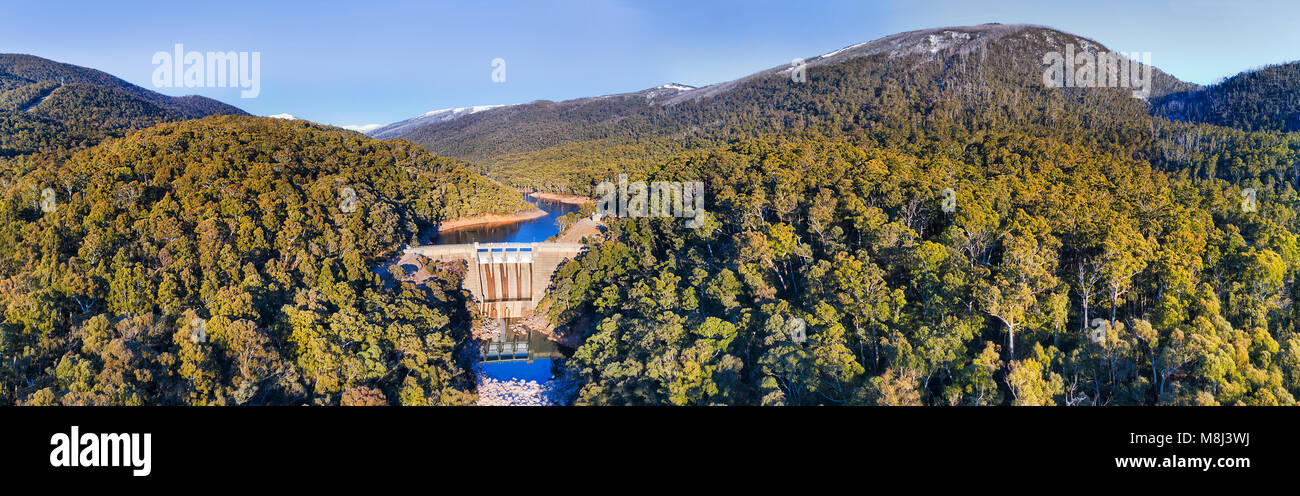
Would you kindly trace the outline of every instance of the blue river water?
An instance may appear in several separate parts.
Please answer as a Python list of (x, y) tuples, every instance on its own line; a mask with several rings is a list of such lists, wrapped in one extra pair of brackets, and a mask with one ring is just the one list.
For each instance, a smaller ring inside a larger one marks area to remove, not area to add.
[[(513, 223), (475, 226), (442, 233), (430, 233), (433, 237), (422, 242), (435, 245), (508, 242), (542, 242), (559, 233), (558, 219), (565, 214), (578, 212), (578, 206), (562, 203), (546, 201), (527, 197), (528, 201), (547, 213), (547, 215), (533, 219)], [(481, 376), (501, 381), (528, 381), (543, 384), (552, 379), (551, 369), (552, 359), (537, 359), (530, 362), (516, 361), (479, 363), (477, 367)]]
[(520, 361), (479, 363), (480, 370), (484, 376), (503, 381), (520, 380), (544, 383), (552, 379), (553, 375), (551, 371), (552, 359), (537, 359), (530, 362)]
[(546, 216), (514, 223), (477, 226), (437, 234), (430, 244), (434, 245), (507, 242), (542, 242), (559, 232), (558, 219), (565, 214), (578, 211), (578, 206), (562, 203), (537, 200), (528, 196), (527, 200), (546, 212)]

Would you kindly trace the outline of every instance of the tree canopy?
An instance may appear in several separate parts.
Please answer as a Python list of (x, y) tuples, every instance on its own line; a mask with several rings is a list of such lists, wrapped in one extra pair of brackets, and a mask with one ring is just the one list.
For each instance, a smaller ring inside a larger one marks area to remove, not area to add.
[(405, 141), (375, 141), (356, 133), (302, 122), (229, 116), (163, 124), (74, 153), (65, 161), (35, 155), (12, 161), (0, 200), (0, 325), (0, 404), (460, 404), (472, 400), (473, 385), (461, 354), (472, 319), (456, 275), (433, 267), (436, 277), (421, 285), (385, 283), (376, 267), (387, 256), (442, 219), (488, 213), (509, 213), (527, 206), (519, 194), (468, 171), (457, 161), (435, 157)]

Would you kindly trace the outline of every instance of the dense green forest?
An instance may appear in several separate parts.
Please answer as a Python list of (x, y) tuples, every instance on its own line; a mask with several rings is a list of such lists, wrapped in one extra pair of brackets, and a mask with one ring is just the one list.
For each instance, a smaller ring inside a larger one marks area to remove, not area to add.
[[(1162, 172), (1143, 161), (1033, 136), (991, 133), (961, 146), (934, 146), (913, 152), (859, 145), (840, 139), (756, 139), (676, 156), (650, 175), (658, 179), (703, 180), (709, 188), (709, 221), (699, 230), (686, 229), (679, 219), (617, 219), (609, 240), (560, 269), (552, 296), (552, 320), (581, 330), (587, 338), (566, 365), (569, 373), (583, 381), (579, 404), (741, 404), (1014, 405), (1293, 404), (1300, 389), (1300, 335), (1296, 326), (1297, 196), (1291, 183), (1231, 182)], [(956, 191), (954, 212), (941, 210), (945, 187)], [(1243, 207), (1247, 185), (1259, 188), (1256, 202)], [(806, 328), (806, 342), (795, 341), (797, 330)]]
[[(647, 138), (610, 137), (503, 155), (488, 172), (509, 182), (590, 194), (595, 184), (628, 172), (634, 179), (704, 181), (709, 222), (693, 231), (674, 219), (612, 219), (610, 237), (556, 274), (551, 320), (586, 337), (564, 369), (582, 384), (578, 404), (993, 405), (1293, 404), (1300, 391), (1300, 328), (1296, 328), (1296, 189), (1300, 187), (1300, 134), (1167, 120), (1124, 89), (1044, 88), (1034, 54), (1045, 32), (1060, 41), (1065, 33), (1023, 27), (974, 48), (959, 46), (937, 56), (879, 53), (809, 68), (807, 83), (796, 84), (779, 74), (753, 78), (719, 95), (670, 107), (671, 113), (699, 112), (693, 123), (716, 122), (714, 130)], [(1154, 97), (1190, 91), (1187, 85), (1158, 78)], [(953, 189), (955, 212), (943, 212), (944, 189)]]
[(1300, 61), (1284, 64), (1273, 65), (1242, 73), (1205, 89), (1171, 94), (1152, 101), (1155, 111), (1172, 119), (1206, 123), (1252, 131), (1264, 130), (1300, 132)]
[(409, 284), (386, 287), (375, 267), (379, 261), (442, 219), (493, 212), (511, 212), (528, 206), (517, 194), (465, 169), (459, 161), (436, 157), (405, 141), (375, 141), (356, 133), (302, 122), (250, 117), (211, 117), (157, 126), (80, 151), (65, 161), (38, 154), (12, 159), (0, 181), (0, 357), (0, 403), (86, 405), (119, 404), (461, 404), (472, 400), (473, 382), (465, 375), (462, 349), (471, 320), (457, 276), (431, 266), (437, 277), (418, 288)]
[(432, 278), (421, 285), (395, 282), (378, 269), (386, 257), (443, 219), (527, 209), (513, 186), (592, 196), (596, 184), (627, 173), (634, 180), (702, 181), (707, 189), (703, 227), (689, 230), (681, 219), (604, 218), (609, 232), (557, 272), (545, 305), (551, 323), (583, 340), (556, 368), (577, 386), (573, 403), (629, 405), (1292, 405), (1300, 391), (1300, 328), (1298, 324), (1300, 137), (1290, 125), (1288, 77), (1241, 76), (1203, 90), (1153, 69), (1152, 100), (1133, 98), (1129, 89), (1044, 87), (1040, 56), (1067, 43), (1105, 50), (1095, 42), (1041, 27), (987, 25), (899, 34), (810, 65), (803, 83), (775, 69), (730, 83), (654, 99), (637, 94), (497, 108), (423, 128), (401, 140), (374, 141), (360, 134), (298, 121), (187, 114), (165, 101), (60, 66), (0, 57), (0, 376), (0, 404), (366, 404), (445, 405), (474, 401), (471, 328), (478, 318), (453, 268), (428, 265)]

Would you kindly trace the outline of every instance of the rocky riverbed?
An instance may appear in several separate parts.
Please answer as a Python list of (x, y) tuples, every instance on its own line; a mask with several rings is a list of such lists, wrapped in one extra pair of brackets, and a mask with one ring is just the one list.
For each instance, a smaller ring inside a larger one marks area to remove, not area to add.
[(563, 406), (573, 394), (575, 387), (572, 381), (554, 378), (551, 373), (551, 360), (539, 359), (532, 362), (502, 362), (480, 363), (475, 366), (479, 399), (478, 406)]

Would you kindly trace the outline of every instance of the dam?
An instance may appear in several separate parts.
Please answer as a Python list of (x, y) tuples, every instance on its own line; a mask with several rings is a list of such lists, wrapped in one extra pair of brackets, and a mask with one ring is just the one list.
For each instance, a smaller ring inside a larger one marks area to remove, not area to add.
[(550, 342), (530, 333), (525, 340), (507, 330), (510, 321), (530, 315), (545, 295), (553, 275), (560, 265), (580, 254), (586, 245), (579, 243), (542, 242), (538, 243), (484, 243), (420, 246), (407, 248), (404, 252), (420, 255), (435, 261), (454, 262), (464, 261), (467, 265), (467, 271), (462, 283), (463, 288), (471, 293), (484, 317), (497, 320), (502, 329), (497, 338), (484, 346), (483, 357), (485, 361), (513, 360), (528, 360), (558, 356)]

